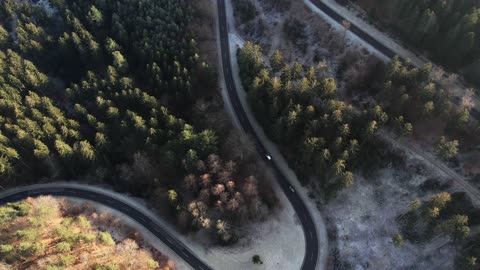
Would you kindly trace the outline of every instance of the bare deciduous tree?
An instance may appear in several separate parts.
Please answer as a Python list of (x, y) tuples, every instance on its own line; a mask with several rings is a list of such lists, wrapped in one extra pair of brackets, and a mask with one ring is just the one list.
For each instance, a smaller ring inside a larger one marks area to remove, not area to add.
[(228, 210), (233, 212), (238, 209), (240, 205), (237, 199), (233, 198), (229, 200), (226, 207), (227, 209)]
[(220, 157), (217, 155), (216, 155), (213, 154), (208, 156), (208, 164), (210, 171), (210, 172), (215, 174), (219, 173), (222, 168), (222, 163)]
[(226, 186), (228, 191), (230, 191), (230, 192), (234, 190), (235, 186), (235, 182), (230, 180), (230, 181), (227, 182)]
[(471, 110), (474, 106), (474, 103), (473, 98), (475, 94), (475, 90), (471, 88), (470, 88), (466, 90), (462, 97), (460, 105), (463, 109)]
[(207, 203), (209, 201), (210, 197), (210, 193), (208, 188), (205, 188), (201, 190), (199, 194), (198, 199), (202, 201), (202, 202), (206, 202)]
[(190, 174), (184, 177), (184, 183), (185, 187), (189, 190), (196, 190), (198, 185), (196, 176), (192, 174)]
[(211, 183), (211, 179), (210, 174), (206, 174), (208, 173), (201, 175), (200, 179), (201, 181), (201, 186), (205, 188), (209, 187)]
[(225, 186), (222, 184), (217, 184), (213, 187), (212, 188), (212, 194), (216, 196), (218, 196), (223, 192), (225, 191)]

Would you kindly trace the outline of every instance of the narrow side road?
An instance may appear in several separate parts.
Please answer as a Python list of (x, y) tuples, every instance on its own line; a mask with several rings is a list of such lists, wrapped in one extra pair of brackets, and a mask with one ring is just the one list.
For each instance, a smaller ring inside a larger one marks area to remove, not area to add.
[[(472, 201), (475, 205), (480, 206), (480, 190), (465, 179), (465, 177), (461, 175), (446, 165), (444, 162), (440, 161), (434, 156), (423, 150), (415, 143), (411, 141), (401, 140), (395, 139), (392, 134), (382, 130), (379, 135), (383, 137), (393, 145), (406, 150), (411, 153), (421, 157), (430, 165), (452, 179), (456, 185), (466, 192), (472, 199)], [(389, 58), (391, 58), (397, 54), (396, 52), (353, 23), (352, 24), (349, 30), (361, 39), (382, 53)], [(324, 13), (329, 16), (340, 24), (345, 20), (352, 21), (339, 13), (327, 4), (325, 0), (305, 0), (313, 4)], [(478, 121), (480, 118), (480, 111), (473, 107), (470, 112), (471, 116)], [(465, 87), (458, 82), (455, 82), (453, 87), (465, 90)], [(460, 105), (461, 100), (457, 97), (453, 100), (455, 104)], [(474, 101), (478, 106), (479, 102), (478, 96), (473, 96)]]
[(331, 7), (321, 0), (308, 0), (316, 6), (326, 14), (341, 25), (342, 25), (344, 20), (351, 22), (350, 26), (348, 30), (353, 33), (360, 38), (383, 54), (389, 58), (393, 58), (397, 54), (391, 49), (380, 42), (371, 35), (363, 30), (355, 24), (350, 21), (349, 18), (346, 18), (339, 13), (333, 9)]
[(230, 49), (228, 33), (228, 26), (227, 22), (225, 0), (217, 0), (221, 51), (221, 57), (226, 88), (229, 98), (238, 120), (245, 132), (252, 140), (256, 148), (257, 152), (266, 162), (271, 168), (277, 181), (296, 212), (303, 229), (305, 238), (306, 248), (305, 256), (302, 265), (300, 269), (305, 270), (311, 270), (316, 269), (319, 252), (319, 246), (317, 233), (315, 224), (311, 215), (306, 205), (282, 172), (274, 160), (272, 160), (265, 147), (262, 143), (248, 119), (237, 92), (232, 71), (232, 65), (230, 57)]
[(143, 226), (154, 235), (194, 269), (201, 270), (213, 270), (184, 245), (184, 244), (167, 231), (161, 224), (159, 224), (146, 213), (133, 205), (117, 198), (105, 192), (96, 191), (90, 188), (79, 185), (63, 184), (42, 184), (23, 187), (7, 190), (0, 193), (0, 205), (10, 202), (15, 202), (30, 197), (37, 197), (43, 195), (73, 197), (93, 201), (114, 209), (128, 216)]
[(407, 151), (409, 153), (423, 158), (424, 162), (429, 165), (433, 168), (441, 172), (446, 176), (453, 180), (453, 184), (460, 188), (461, 190), (465, 191), (467, 195), (469, 195), (472, 200), (472, 203), (476, 206), (480, 206), (480, 190), (473, 185), (469, 182), (461, 175), (431, 154), (424, 151), (417, 145), (407, 138), (395, 139), (393, 135), (389, 132), (383, 129), (377, 134), (386, 140), (394, 146)]
[[(383, 41), (376, 38), (358, 25), (354, 22), (353, 18), (349, 18), (340, 13), (336, 10), (330, 6), (332, 4), (324, 0), (304, 0), (311, 3), (328, 16), (335, 21), (340, 25), (342, 25), (343, 21), (349, 21), (351, 24), (349, 28), (349, 31), (356, 35), (359, 38), (390, 59), (397, 55), (404, 60), (406, 57), (400, 53), (397, 52), (390, 47), (386, 45)], [(471, 116), (477, 120), (480, 120), (480, 112), (477, 108), (473, 108), (470, 112)], [(453, 86), (457, 90), (466, 91), (466, 87), (458, 81), (456, 81)], [(411, 63), (417, 67), (422, 65), (426, 62), (419, 59), (415, 61)], [(477, 106), (479, 107), (480, 101), (476, 95), (473, 98)], [(460, 103), (460, 99), (457, 98), (452, 101), (459, 106)], [(402, 46), (397, 44), (397, 48)]]

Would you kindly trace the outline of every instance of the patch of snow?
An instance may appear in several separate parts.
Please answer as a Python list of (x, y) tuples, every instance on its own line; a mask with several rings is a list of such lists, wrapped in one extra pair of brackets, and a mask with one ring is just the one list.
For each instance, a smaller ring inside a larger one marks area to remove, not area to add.
[[(237, 45), (240, 46), (241, 44), (235, 44), (235, 39), (231, 39), (230, 44), (232, 68), (232, 72), (234, 76), (236, 88), (240, 97), (240, 100), (249, 120), (260, 139), (269, 152), (269, 153), (282, 171), (287, 177), (298, 193), (302, 198), (310, 212), (316, 224), (320, 249), (319, 260), (317, 264), (317, 269), (326, 269), (326, 260), (328, 253), (328, 238), (323, 218), (315, 204), (307, 195), (307, 190), (300, 183), (294, 172), (289, 168), (287, 163), (284, 159), (276, 145), (268, 139), (263, 130), (257, 122), (248, 105), (247, 99), (247, 95), (240, 82), (236, 53), (235, 53)], [(293, 268), (280, 268), (283, 269), (295, 269), (302, 264), (305, 251), (305, 241), (303, 231), (300, 224), (297, 224), (301, 234), (294, 238), (295, 243), (300, 247), (295, 249), (297, 264), (292, 264)], [(274, 186), (277, 191), (276, 193), (284, 206), (288, 205), (288, 208), (291, 208), (291, 204), (280, 189), (277, 182), (274, 182)], [(284, 224), (287, 233), (292, 233), (294, 229), (291, 224)], [(270, 238), (270, 244), (274, 246), (278, 244), (274, 238)], [(289, 258), (285, 258), (286, 264), (279, 265), (289, 265)], [(291, 245), (294, 243), (286, 241), (283, 244)], [(275, 267), (266, 269), (280, 269)]]
[[(418, 55), (408, 49), (403, 47), (400, 42), (396, 40), (387, 33), (382, 32), (367, 22), (350, 10), (340, 5), (334, 0), (320, 0), (355, 25), (368, 33), (374, 38), (400, 56), (406, 59), (410, 59), (412, 64), (418, 67), (432, 62), (421, 55)], [(456, 97), (462, 97), (467, 92), (468, 88), (462, 80), (461, 78), (457, 78), (450, 82), (445, 82), (445, 80), (438, 82), (441, 85)], [(390, 59), (365, 41), (349, 31), (347, 35), (351, 41), (364, 47), (387, 63)], [(337, 30), (341, 31), (345, 28), (340, 24), (331, 18), (318, 8), (309, 0), (304, 0), (304, 3), (313, 11), (320, 15), (323, 19), (331, 24)], [(473, 98), (475, 108), (480, 108), (480, 99), (476, 94)], [(439, 67), (432, 63), (434, 67)]]
[[(275, 144), (268, 139), (263, 130), (256, 121), (252, 111), (251, 111), (247, 101), (247, 95), (241, 84), (237, 62), (236, 50), (243, 45), (242, 39), (236, 38), (237, 34), (234, 27), (234, 23), (233, 10), (230, 1), (226, 1), (227, 15), (229, 25), (230, 51), (231, 55), (232, 71), (234, 78), (234, 82), (240, 98), (240, 100), (249, 120), (263, 144), (284, 174), (302, 198), (313, 217), (318, 235), (319, 247), (319, 257), (317, 265), (317, 269), (326, 269), (326, 263), (328, 255), (328, 238), (324, 221), (322, 216), (315, 204), (308, 196), (308, 191), (300, 183), (294, 172), (291, 170)], [(298, 235), (295, 239), (295, 243), (302, 247), (302, 252), (299, 252), (300, 249), (296, 249), (295, 255), (298, 262), (297, 264), (292, 264), (293, 268), (284, 267), (284, 265), (290, 265), (288, 261), (282, 265), (281, 269), (297, 269), (303, 260), (305, 246), (304, 237)], [(274, 182), (274, 188), (279, 191), (276, 193), (284, 206), (291, 208), (290, 203), (280, 189), (278, 183)], [(221, 91), (225, 98), (228, 110), (231, 115), (235, 115), (229, 102), (229, 99), (225, 97), (226, 91)], [(294, 230), (291, 224), (284, 224), (289, 232)], [(271, 244), (276, 245), (274, 238), (270, 239)], [(292, 245), (292, 242), (285, 242), (289, 245)], [(279, 269), (280, 268), (268, 268), (266, 269)], [(268, 61), (265, 56), (264, 60)], [(298, 228), (301, 230), (299, 223)]]
[[(395, 218), (407, 210), (411, 201), (416, 198), (425, 198), (426, 194), (415, 193), (419, 190), (419, 185), (429, 177), (434, 176), (441, 179), (445, 174), (427, 166), (429, 170), (424, 173), (416, 174), (411, 172), (406, 177), (404, 172), (405, 168), (399, 169), (388, 168), (380, 171), (379, 175), (372, 179), (367, 180), (360, 177), (352, 188), (341, 191), (340, 195), (324, 206), (318, 204), (328, 221), (328, 225), (335, 241), (331, 246), (330, 254), (337, 251), (340, 260), (348, 263), (352, 269), (400, 269), (415, 266), (419, 269), (451, 269), (454, 255), (454, 249), (447, 238), (443, 237), (435, 238), (422, 246), (415, 245), (407, 241), (402, 247), (395, 247), (391, 239), (394, 234), (399, 232), (399, 228)], [(347, 51), (360, 51), (361, 46), (387, 62), (389, 58), (380, 53), (353, 34), (347, 32)], [(268, 42), (280, 37), (279, 47), (289, 48), (281, 34), (271, 30), (276, 28), (267, 20), (278, 17), (273, 11), (261, 15), (267, 22), (267, 30), (265, 36), (260, 40)], [(287, 11), (285, 15), (298, 16), (306, 25), (306, 32), (319, 31), (315, 27), (315, 20), (322, 22), (307, 14), (303, 17), (300, 9), (292, 3), (292, 9)], [(310, 40), (319, 49), (325, 49), (326, 58), (329, 68), (327, 73), (334, 72), (342, 53), (336, 54), (320, 43)], [(261, 129), (256, 125), (246, 100), (246, 95), (240, 84), (236, 83), (242, 103), (250, 119), (263, 141), (267, 141)], [(307, 64), (312, 56), (309, 52), (305, 54), (294, 53), (290, 60), (296, 60)], [(334, 31), (343, 36), (344, 27), (332, 20), (324, 14), (326, 21), (332, 26)], [(421, 155), (412, 155), (407, 158), (407, 163), (414, 164), (422, 164), (427, 160)], [(230, 37), (232, 50), (236, 50), (236, 46), (243, 46), (238, 40), (236, 32), (231, 32)], [(275, 160), (281, 156), (273, 144), (267, 143), (269, 152)], [(233, 72), (238, 82), (238, 69), (236, 65), (236, 54), (232, 53)], [(310, 190), (314, 188), (295, 187), (297, 189)], [(323, 27), (325, 35), (330, 28)], [(284, 168), (289, 169), (285, 164)]]
[[(269, 216), (267, 220), (251, 224), (243, 228), (244, 235), (239, 242), (232, 247), (213, 246), (205, 250), (203, 258), (215, 269), (224, 269), (241, 270), (246, 269), (265, 270), (288, 269), (298, 269), (302, 264), (305, 251), (305, 245), (303, 231), (294, 210), (283, 193), (279, 188), (278, 185), (274, 185), (274, 189), (280, 201), (280, 210)], [(255, 254), (260, 256), (264, 264), (256, 265), (252, 263), (252, 258)], [(198, 243), (199, 236), (192, 236)]]
[[(66, 182), (58, 183), (41, 184), (15, 188), (3, 191), (2, 195), (7, 195), (12, 192), (40, 188), (61, 188), (72, 187), (106, 194), (135, 208), (153, 220), (183, 244), (184, 248), (190, 251), (214, 269), (242, 270), (247, 269), (276, 270), (280, 265), (282, 269), (295, 269), (302, 264), (305, 247), (303, 231), (295, 216), (295, 212), (282, 192), (274, 185), (275, 191), (279, 194), (280, 206), (278, 212), (272, 214), (267, 220), (254, 223), (244, 228), (246, 237), (234, 246), (218, 246), (206, 245), (202, 235), (185, 235), (178, 232), (172, 224), (167, 222), (156, 214), (155, 210), (147, 207), (144, 200), (115, 192), (107, 187), (96, 186)], [(193, 269), (167, 246), (141, 225), (124, 214), (108, 207), (97, 204), (99, 208), (112, 213), (120, 217), (139, 231), (153, 246), (172, 259), (180, 269)], [(264, 263), (260, 265), (253, 265), (252, 256), (256, 254), (260, 255)]]
[[(447, 244), (449, 240), (445, 237), (435, 238), (425, 245), (415, 245), (407, 241), (400, 247), (396, 247), (391, 239), (394, 234), (399, 233), (400, 229), (395, 218), (407, 211), (411, 201), (416, 198), (426, 198), (425, 194), (420, 194), (414, 190), (419, 190), (418, 185), (423, 182), (426, 178), (435, 173), (431, 172), (421, 175), (394, 168), (386, 168), (379, 171), (377, 175), (367, 180), (357, 175), (355, 184), (351, 188), (341, 191), (338, 196), (323, 207), (325, 215), (329, 218), (329, 225), (337, 233), (337, 246), (341, 261), (345, 262), (354, 269), (362, 270), (371, 269), (411, 269), (408, 267), (418, 267), (414, 269), (451, 269), (454, 255), (454, 246)], [(417, 163), (421, 161), (412, 159), (408, 162)]]
[[(276, 269), (298, 269), (302, 264), (305, 252), (305, 238), (302, 228), (290, 203), (275, 181), (273, 186), (281, 205), (281, 209), (266, 221), (256, 224), (251, 225), (246, 228), (251, 235), (239, 243), (238, 247), (231, 248), (213, 247), (209, 253), (208, 262), (214, 261), (211, 266), (219, 265), (218, 269)], [(236, 79), (235, 82), (237, 89), (240, 89), (238, 77), (238, 67), (236, 63), (236, 54), (237, 46), (242, 47), (246, 41), (235, 31), (235, 26), (233, 20), (233, 11), (230, 2), (226, 0), (227, 15), (228, 21), (232, 70)], [(219, 82), (225, 106), (227, 111), (231, 116), (236, 126), (241, 130), (241, 127), (231, 105), (226, 89), (223, 72), (219, 72), (220, 78)], [(325, 261), (326, 255), (328, 250), (326, 232), (323, 226), (324, 237), (319, 236), (321, 241), (321, 261)], [(259, 254), (265, 264), (260, 265), (254, 265), (251, 261), (253, 255)], [(241, 100), (247, 111), (249, 106), (245, 107), (245, 92), (240, 90)], [(221, 58), (219, 56), (218, 65), (218, 69), (223, 71)], [(221, 55), (219, 39), (217, 37), (217, 44), (218, 54)], [(323, 221), (320, 216), (316, 222), (319, 226), (323, 225)], [(311, 207), (315, 212), (319, 212), (315, 207)], [(213, 0), (215, 8), (218, 8), (215, 1)], [(247, 113), (251, 121), (251, 113)], [(323, 266), (318, 269), (325, 269)], [(259, 129), (258, 124), (256, 129)]]
[[(229, 38), (231, 41), (233, 43), (237, 45), (241, 48), (243, 47), (246, 41), (237, 33), (236, 32), (234, 33), (229, 33)], [(236, 52), (236, 48), (232, 48), (235, 50)]]
[[(346, 35), (347, 39), (351, 42), (365, 48), (370, 52), (386, 62), (387, 62), (391, 59), (386, 56), (368, 43), (367, 43), (349, 30)], [(318, 14), (336, 30), (340, 32), (345, 30), (344, 26), (339, 23), (330, 17), (321, 10), (311, 2), (308, 0), (304, 0), (305, 5), (308, 7), (314, 12)], [(368, 33), (372, 34), (371, 32)]]
[(54, 14), (58, 11), (53, 7), (52, 8), (50, 1), (48, 0), (40, 0), (36, 1), (35, 5), (42, 6), (49, 16), (50, 15)]

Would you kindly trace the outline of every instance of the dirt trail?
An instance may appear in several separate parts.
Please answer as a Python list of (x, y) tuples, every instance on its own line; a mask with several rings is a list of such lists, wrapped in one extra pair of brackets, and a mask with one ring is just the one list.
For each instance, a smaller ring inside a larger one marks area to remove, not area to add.
[[(320, 0), (339, 14), (371, 35), (378, 41), (398, 55), (406, 59), (410, 59), (412, 64), (419, 67), (427, 63), (431, 63), (433, 62), (422, 55), (419, 55), (404, 47), (401, 43), (390, 36), (386, 33), (380, 31), (348, 9), (340, 5), (334, 0)], [(439, 82), (440, 85), (444, 87), (455, 97), (463, 97), (469, 88), (464, 83), (461, 78), (453, 74), (455, 78), (447, 83), (443, 82)], [(304, 0), (304, 2), (311, 10), (315, 12), (337, 29), (341, 29), (344, 27), (331, 18), (316, 6), (309, 0)], [(384, 60), (389, 61), (389, 58), (385, 56), (364, 40), (357, 37), (353, 34), (349, 33), (350, 38), (361, 44), (370, 51)], [(474, 108), (480, 108), (480, 99), (477, 94), (472, 97)], [(442, 67), (434, 65), (437, 69)]]
[(472, 203), (476, 206), (480, 206), (480, 192), (474, 185), (469, 182), (461, 175), (448, 166), (443, 162), (430, 153), (426, 151), (421, 149), (419, 145), (414, 142), (410, 139), (402, 138), (399, 139), (394, 137), (392, 133), (385, 130), (379, 130), (378, 135), (385, 139), (394, 146), (398, 148), (402, 149), (417, 157), (421, 158), (425, 163), (438, 170), (444, 174), (452, 179), (454, 184), (462, 190), (466, 192), (472, 199)]

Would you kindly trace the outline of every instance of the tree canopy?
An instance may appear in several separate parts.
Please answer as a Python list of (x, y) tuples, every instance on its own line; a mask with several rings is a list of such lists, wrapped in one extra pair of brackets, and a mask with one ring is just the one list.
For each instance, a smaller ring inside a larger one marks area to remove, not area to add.
[(480, 56), (479, 30), (480, 22), (480, 6), (478, 1), (456, 1), (452, 0), (438, 1), (429, 0), (415, 1), (401, 0), (383, 1), (377, 0), (367, 3), (367, 1), (359, 0), (358, 2), (366, 7), (369, 11), (386, 24), (393, 26), (403, 37), (414, 45), (425, 50), (449, 69), (458, 70), (465, 70), (467, 75), (472, 81), (479, 83), (478, 76), (478, 67)]
[[(19, 183), (32, 183), (42, 180), (70, 179), (77, 180), (87, 179), (110, 184), (118, 190), (125, 190), (150, 199), (156, 205), (168, 209), (168, 201), (186, 209), (202, 196), (220, 192), (225, 203), (234, 211), (240, 209), (236, 205), (242, 202), (254, 209), (238, 216), (250, 218), (257, 208), (263, 209), (263, 199), (259, 196), (243, 196), (241, 189), (246, 178), (253, 175), (230, 171), (221, 179), (212, 175), (212, 183), (201, 190), (187, 188), (181, 183), (186, 174), (202, 175), (206, 170), (198, 164), (216, 156), (221, 164), (220, 150), (223, 146), (216, 131), (208, 128), (199, 128), (189, 120), (197, 118), (192, 109), (201, 97), (215, 89), (214, 70), (202, 60), (197, 40), (198, 33), (192, 32), (192, 22), (202, 16), (192, 1), (176, 0), (51, 0), (50, 8), (28, 1), (4, 0), (0, 5), (0, 185), (6, 187)], [(217, 211), (215, 202), (206, 200), (201, 208), (205, 217), (218, 219), (227, 224), (242, 220), (235, 215)], [(182, 215), (193, 222), (188, 228), (207, 228), (198, 225), (194, 215), (171, 208), (168, 212), (181, 220)], [(226, 239), (235, 239), (230, 231), (221, 235)], [(228, 185), (232, 186), (228, 193), (219, 191)]]
[(379, 126), (385, 124), (389, 118), (379, 105), (366, 112), (356, 112), (352, 106), (340, 100), (336, 94), (337, 86), (335, 78), (320, 77), (321, 72), (315, 67), (305, 67), (299, 63), (286, 64), (281, 68), (277, 67), (282, 63), (280, 51), (275, 52), (272, 58), (274, 69), (270, 71), (263, 62), (259, 46), (248, 41), (243, 48), (239, 50), (238, 57), (242, 82), (248, 93), (249, 101), (259, 121), (263, 126), (267, 134), (284, 148), (288, 156), (292, 159), (297, 170), (304, 177), (312, 174), (320, 178), (322, 184), (333, 189), (352, 186), (354, 179), (352, 169), (355, 164), (361, 147), (376, 131)]

